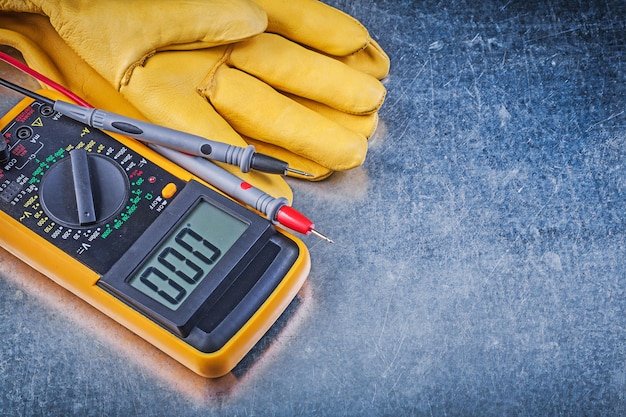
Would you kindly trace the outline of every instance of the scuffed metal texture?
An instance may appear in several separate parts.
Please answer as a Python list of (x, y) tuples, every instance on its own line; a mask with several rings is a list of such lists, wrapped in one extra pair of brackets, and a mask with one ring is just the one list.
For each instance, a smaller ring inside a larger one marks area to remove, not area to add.
[(363, 166), (320, 183), (292, 182), (296, 207), (316, 220), (316, 226), (335, 240), (335, 246), (307, 237), (313, 261), (310, 277), (296, 304), (233, 374), (216, 381), (201, 380), (4, 252), (0, 252), (0, 416), (86, 415), (318, 416), (536, 416), (540, 415), (617, 416), (626, 415), (626, 4), (622, 1), (351, 1), (328, 1), (361, 20), (392, 58), (386, 103), (380, 113), (381, 123)]

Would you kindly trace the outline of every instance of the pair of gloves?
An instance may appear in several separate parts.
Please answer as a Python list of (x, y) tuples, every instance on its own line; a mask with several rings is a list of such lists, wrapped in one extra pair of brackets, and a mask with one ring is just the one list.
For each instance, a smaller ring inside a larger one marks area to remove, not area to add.
[[(347, 170), (362, 164), (367, 151), (367, 139), (377, 127), (377, 113), (387, 92), (379, 80), (385, 77), (389, 69), (389, 58), (358, 21), (346, 14), (316, 0), (190, 0), (183, 2), (172, 0), (0, 0), (0, 43), (18, 49), (29, 66), (74, 92), (96, 107), (238, 146), (254, 145), (258, 151), (287, 161), (292, 168), (313, 174), (314, 181), (325, 178), (335, 171)], [(272, 195), (293, 198), (290, 187), (278, 176), (250, 172), (244, 175), (234, 167), (224, 167)]]

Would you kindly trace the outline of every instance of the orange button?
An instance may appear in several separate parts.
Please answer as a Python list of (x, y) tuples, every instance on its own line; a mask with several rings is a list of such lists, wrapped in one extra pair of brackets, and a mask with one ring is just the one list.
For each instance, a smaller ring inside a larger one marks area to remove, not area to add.
[(169, 183), (162, 189), (161, 193), (162, 197), (166, 199), (173, 197), (176, 192), (177, 192), (177, 188), (175, 184), (173, 183)]

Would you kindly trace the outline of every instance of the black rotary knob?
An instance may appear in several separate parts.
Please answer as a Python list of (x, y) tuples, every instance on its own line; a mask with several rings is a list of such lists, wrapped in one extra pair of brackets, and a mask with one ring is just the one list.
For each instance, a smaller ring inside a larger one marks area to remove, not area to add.
[(70, 227), (87, 227), (94, 224), (103, 222), (118, 213), (127, 199), (129, 187), (128, 179), (121, 167), (112, 159), (103, 155), (89, 153), (83, 149), (78, 149), (70, 152), (70, 158), (66, 158), (52, 165), (43, 177), (40, 187), (40, 197), (43, 208), (50, 217), (57, 222)]

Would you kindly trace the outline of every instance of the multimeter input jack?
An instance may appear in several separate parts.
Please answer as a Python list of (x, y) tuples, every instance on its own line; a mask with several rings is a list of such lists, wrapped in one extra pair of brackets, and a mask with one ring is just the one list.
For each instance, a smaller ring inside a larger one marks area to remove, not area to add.
[(16, 135), (18, 139), (23, 140), (29, 139), (33, 134), (33, 129), (28, 126), (20, 126), (16, 131)]
[(47, 117), (48, 117), (52, 116), (55, 112), (51, 105), (42, 105), (39, 110), (39, 112), (42, 116)]

